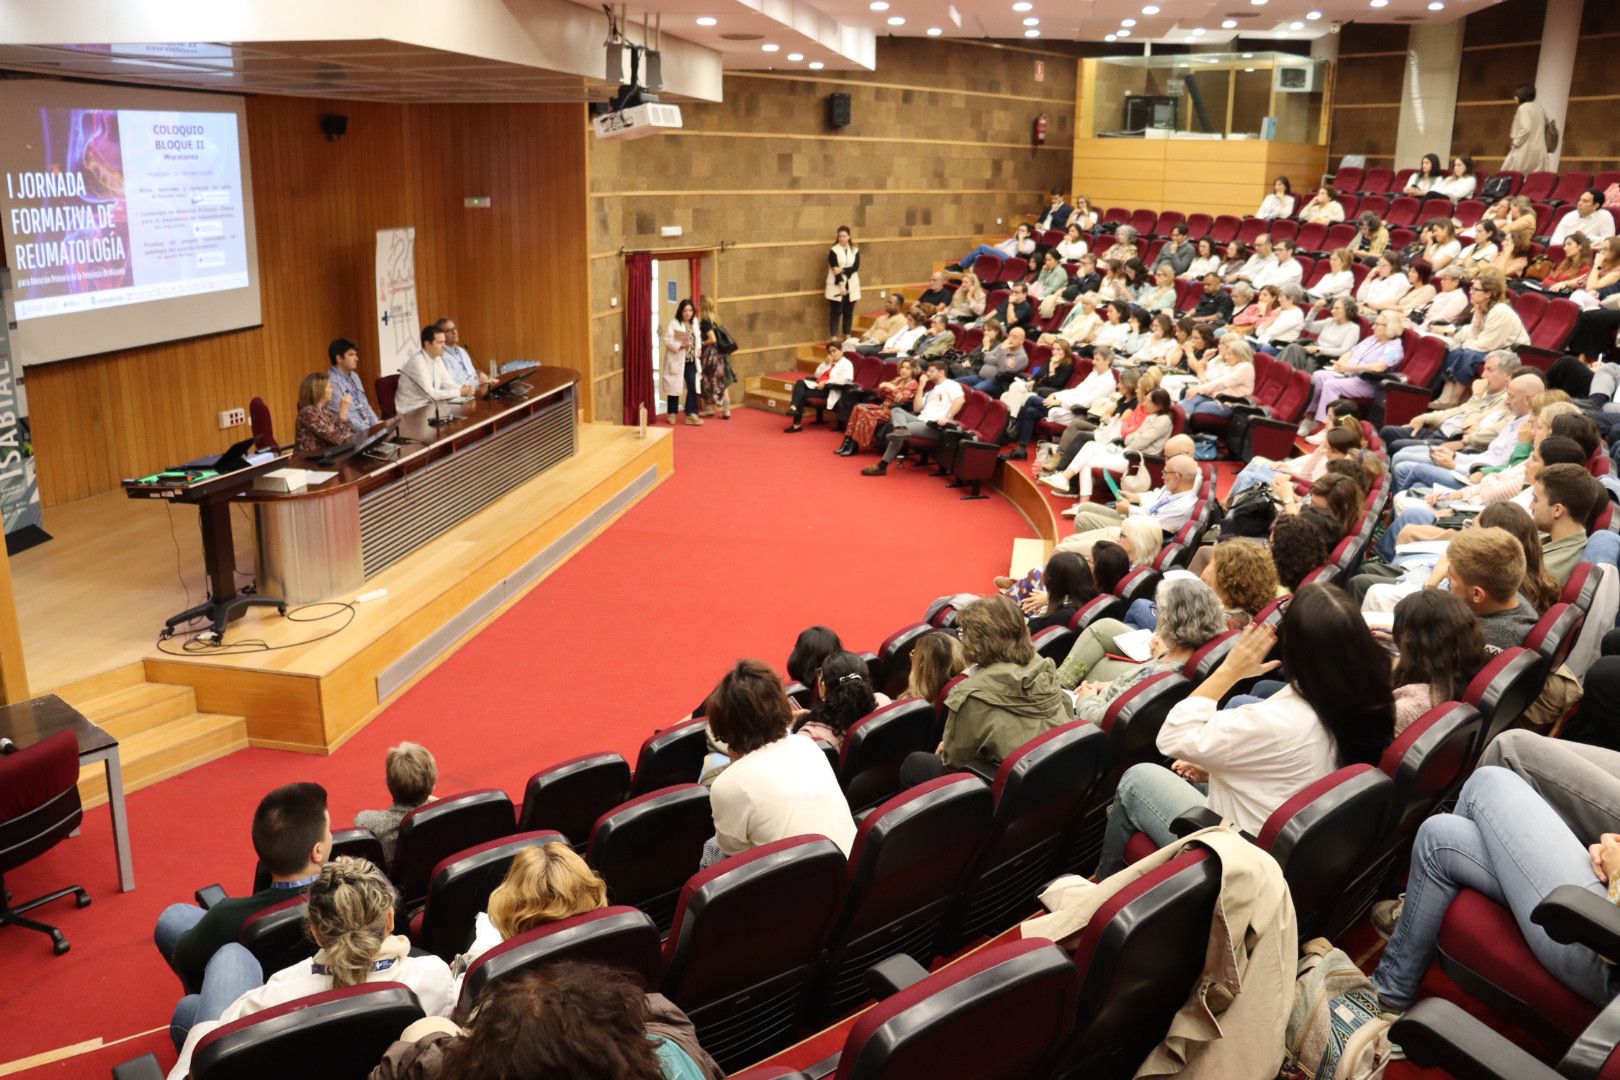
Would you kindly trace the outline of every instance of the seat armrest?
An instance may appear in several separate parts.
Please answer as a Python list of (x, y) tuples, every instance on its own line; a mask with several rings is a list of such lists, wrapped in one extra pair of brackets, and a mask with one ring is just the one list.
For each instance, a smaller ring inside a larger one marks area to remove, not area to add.
[(980, 759), (976, 759), (965, 766), (967, 771), (983, 779), (988, 783), (994, 783), (1000, 764), (987, 762)]
[(149, 1053), (114, 1066), (112, 1072), (113, 1080), (163, 1080), (164, 1073), (155, 1054)]
[(1174, 819), (1170, 827), (1173, 834), (1178, 837), (1183, 837), (1200, 830), (1221, 825), (1223, 820), (1220, 815), (1207, 806), (1192, 807)]
[(215, 883), (200, 889), (194, 894), (196, 903), (206, 911), (229, 897), (221, 884)]
[(1555, 1080), (1561, 1075), (1450, 1001), (1439, 998), (1426, 998), (1412, 1007), (1391, 1027), (1390, 1037), (1412, 1063), (1425, 1068), (1438, 1067), (1453, 1075), (1477, 1080)]
[(841, 1053), (836, 1053), (812, 1065), (794, 1076), (799, 1080), (825, 1080), (836, 1073), (841, 1059)]
[(1251, 455), (1266, 457), (1274, 461), (1284, 460), (1292, 455), (1297, 429), (1297, 422), (1292, 423), (1267, 416), (1257, 415), (1251, 420), (1249, 434)]
[(1578, 885), (1566, 884), (1556, 888), (1536, 906), (1532, 913), (1532, 921), (1544, 928), (1555, 941), (1564, 944), (1581, 944), (1608, 958), (1620, 958), (1620, 909), (1606, 899)]
[(880, 1000), (891, 996), (923, 980), (928, 974), (927, 970), (908, 955), (896, 954), (867, 969), (865, 979), (868, 988), (876, 999)]

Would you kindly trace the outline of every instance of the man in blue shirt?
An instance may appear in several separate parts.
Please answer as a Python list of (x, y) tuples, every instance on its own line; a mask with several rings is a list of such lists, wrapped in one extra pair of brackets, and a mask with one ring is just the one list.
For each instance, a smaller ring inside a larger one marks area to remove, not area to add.
[(466, 385), (481, 385), (490, 381), (487, 375), (477, 370), (468, 350), (460, 342), (458, 325), (451, 317), (442, 317), (433, 324), (445, 332), (446, 338), (443, 361), (447, 370), (457, 382)]
[(329, 379), (333, 390), (327, 406), (335, 414), (341, 415), (341, 403), (346, 396), (349, 400), (348, 421), (356, 434), (364, 434), (381, 421), (367, 397), (362, 380), (358, 374), (359, 355), (357, 345), (349, 339), (340, 338), (331, 342), (328, 349), (330, 364)]

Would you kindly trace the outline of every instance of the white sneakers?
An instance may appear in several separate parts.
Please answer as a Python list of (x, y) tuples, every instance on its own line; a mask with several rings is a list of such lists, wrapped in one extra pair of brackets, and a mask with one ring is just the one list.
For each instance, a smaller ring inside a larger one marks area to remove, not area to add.
[(1059, 472), (1045, 474), (1039, 478), (1040, 482), (1063, 494), (1072, 494), (1070, 479), (1066, 474)]

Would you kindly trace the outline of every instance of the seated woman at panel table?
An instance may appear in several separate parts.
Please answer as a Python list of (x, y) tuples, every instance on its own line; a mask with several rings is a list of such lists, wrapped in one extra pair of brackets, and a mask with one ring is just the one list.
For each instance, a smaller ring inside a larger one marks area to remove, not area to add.
[(326, 372), (314, 372), (305, 376), (300, 385), (296, 426), (296, 447), (299, 454), (313, 455), (334, 447), (350, 445), (355, 434), (347, 420), (351, 401), (347, 393), (342, 397), (336, 413), (327, 408), (333, 393), (329, 377)]
[(1297, 591), (1282, 620), (1282, 662), (1289, 681), (1266, 697), (1238, 695), (1223, 710), (1219, 703), (1239, 682), (1269, 674), (1280, 665), (1264, 659), (1279, 641), (1279, 633), (1266, 625), (1251, 625), (1219, 667), (1168, 714), (1156, 740), (1159, 751), (1175, 761), (1170, 769), (1156, 764), (1140, 764), (1126, 771), (1109, 809), (1098, 876), (1107, 877), (1125, 866), (1125, 846), (1135, 832), (1144, 831), (1157, 847), (1175, 840), (1169, 824), (1190, 809), (1205, 806), (1252, 835), (1258, 835), (1271, 813), (1296, 793), (1339, 768), (1356, 763), (1376, 764), (1393, 735), (1394, 717), (1390, 659), (1348, 596), (1333, 586), (1309, 585)]

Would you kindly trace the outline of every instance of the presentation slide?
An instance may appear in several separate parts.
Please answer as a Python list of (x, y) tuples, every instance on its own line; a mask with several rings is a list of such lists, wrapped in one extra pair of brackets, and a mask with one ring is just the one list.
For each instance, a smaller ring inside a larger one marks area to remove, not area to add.
[(18, 348), (26, 363), (44, 362), (258, 324), (260, 318), (256, 258), (243, 117), (239, 98), (25, 82), (0, 86), (0, 103), (11, 105), (0, 122), (0, 205)]

